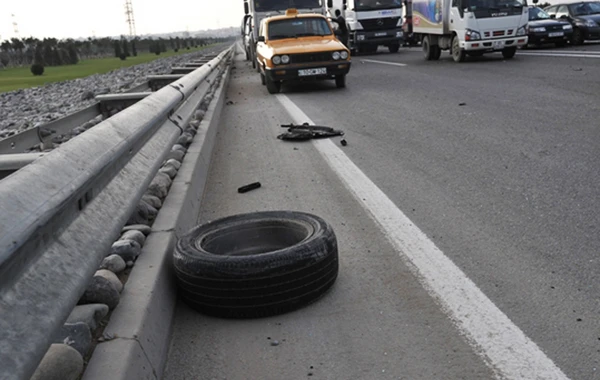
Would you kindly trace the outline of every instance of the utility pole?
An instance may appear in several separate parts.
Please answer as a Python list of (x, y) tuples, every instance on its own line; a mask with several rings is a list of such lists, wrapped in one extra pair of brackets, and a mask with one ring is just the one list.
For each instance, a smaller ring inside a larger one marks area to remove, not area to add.
[(132, 1), (130, 0), (126, 0), (125, 6), (127, 21), (129, 28), (129, 33), (131, 37), (136, 37), (135, 22), (132, 3)]

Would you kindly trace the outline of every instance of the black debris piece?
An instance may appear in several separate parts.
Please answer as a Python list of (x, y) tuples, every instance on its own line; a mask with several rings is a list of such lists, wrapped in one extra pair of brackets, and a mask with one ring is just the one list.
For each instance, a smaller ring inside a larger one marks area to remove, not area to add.
[(261, 187), (261, 183), (260, 182), (256, 182), (251, 184), (238, 188), (238, 193), (244, 193), (257, 189)]
[(466, 106), (466, 103), (462, 102), (464, 103), (460, 103), (459, 106)]
[(282, 128), (287, 128), (288, 132), (282, 134), (276, 137), (281, 140), (296, 141), (304, 141), (319, 138), (325, 138), (337, 136), (343, 136), (344, 132), (340, 130), (336, 130), (330, 127), (322, 126), (312, 126), (307, 123), (302, 124), (304, 125), (284, 124), (281, 125)]
[(234, 103), (234, 102), (230, 100), (231, 101), (227, 101), (226, 104), (227, 105), (233, 105)]
[(342, 139), (340, 142), (342, 146), (347, 146), (348, 143), (347, 142), (345, 139)]

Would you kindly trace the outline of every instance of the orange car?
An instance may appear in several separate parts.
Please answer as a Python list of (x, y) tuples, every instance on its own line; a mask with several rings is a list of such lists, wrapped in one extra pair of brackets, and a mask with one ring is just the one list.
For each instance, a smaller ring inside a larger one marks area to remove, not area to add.
[(282, 81), (295, 80), (311, 80), (334, 79), (338, 88), (345, 87), (345, 79), (351, 65), (350, 51), (336, 38), (332, 26), (325, 16), (317, 14), (300, 14), (294, 9), (288, 9), (285, 15), (269, 17), (262, 20), (256, 50), (257, 61), (262, 83), (267, 86), (267, 90), (272, 94), (280, 92)]

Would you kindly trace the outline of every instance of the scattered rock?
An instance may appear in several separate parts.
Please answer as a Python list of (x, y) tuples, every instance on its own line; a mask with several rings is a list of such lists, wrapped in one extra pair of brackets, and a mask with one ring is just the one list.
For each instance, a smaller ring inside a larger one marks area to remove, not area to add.
[(133, 240), (120, 240), (113, 243), (111, 250), (110, 255), (117, 255), (121, 257), (125, 262), (130, 261), (134, 261), (138, 257), (141, 252), (141, 248), (140, 244)]
[(178, 170), (179, 170), (181, 166), (181, 162), (174, 159), (171, 159), (167, 161), (165, 165), (170, 165), (174, 167)]
[(166, 165), (160, 169), (159, 172), (167, 175), (172, 179), (176, 176), (178, 172), (176, 168), (170, 165)]
[(145, 224), (147, 225), (151, 223), (149, 222), (155, 218), (152, 217), (157, 215), (157, 210), (144, 201), (142, 199), (138, 204), (135, 211), (128, 220), (127, 223), (128, 225), (133, 224)]
[(163, 200), (167, 195), (172, 182), (168, 175), (162, 173), (158, 173), (153, 180), (150, 185), (147, 191), (147, 194), (155, 196)]
[(120, 300), (120, 294), (110, 281), (103, 277), (98, 276), (94, 276), (88, 287), (79, 301), (79, 304), (96, 304), (101, 303), (107, 305), (110, 310), (114, 309), (118, 304)]
[(145, 241), (146, 237), (142, 232), (135, 230), (129, 230), (131, 231), (126, 231), (121, 237), (119, 240), (133, 240), (137, 242), (140, 246), (143, 246)]
[(184, 133), (178, 138), (177, 143), (178, 144), (184, 146), (186, 146), (190, 144), (193, 140), (193, 136), (187, 133)]
[(86, 305), (79, 305), (75, 307), (69, 316), (66, 322), (68, 324), (72, 324), (80, 322), (87, 324), (91, 331), (95, 330), (102, 319), (108, 314), (109, 310), (108, 306), (104, 304), (90, 304)]
[(123, 285), (116, 275), (116, 274), (110, 271), (105, 269), (102, 269), (97, 271), (94, 275), (95, 276), (103, 277), (109, 281), (119, 293), (123, 290)]
[[(122, 233), (132, 230), (136, 230), (141, 232), (146, 236), (150, 234), (152, 229), (149, 226), (145, 225), (127, 225), (129, 226), (125, 226), (122, 230)], [(145, 196), (141, 199), (143, 199), (147, 196)], [(157, 199), (159, 199), (155, 197), (151, 197)], [(155, 208), (160, 208), (161, 206), (157, 207)], [(146, 202), (151, 203), (147, 201), (146, 199)]]
[(52, 343), (59, 343), (66, 344), (74, 348), (83, 356), (87, 354), (92, 344), (92, 336), (89, 325), (81, 321), (74, 323), (68, 323), (62, 326), (58, 332), (53, 337)]
[(279, 345), (279, 341), (275, 340), (270, 343), (272, 347), (273, 346), (277, 346)]
[(84, 364), (82, 355), (76, 349), (64, 344), (52, 344), (42, 360), (30, 380), (75, 380), (79, 378), (83, 371)]
[(105, 269), (110, 271), (116, 274), (121, 273), (126, 268), (126, 264), (122, 257), (118, 255), (110, 255), (104, 259), (100, 266), (100, 269)]
[(126, 264), (127, 267), (130, 268), (134, 266), (134, 262), (132, 261), (128, 261)]
[(180, 151), (184, 153), (188, 151), (187, 150), (184, 146), (180, 144), (177, 144), (173, 146), (172, 150), (175, 151)]
[(180, 162), (182, 161), (185, 155), (185, 153), (181, 151), (177, 150), (173, 150), (166, 156), (167, 160), (174, 159)]

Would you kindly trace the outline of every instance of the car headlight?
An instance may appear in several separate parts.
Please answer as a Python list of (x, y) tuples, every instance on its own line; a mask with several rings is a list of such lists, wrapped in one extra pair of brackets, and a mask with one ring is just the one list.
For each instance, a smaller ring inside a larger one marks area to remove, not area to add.
[(563, 26), (563, 30), (571, 30), (573, 28), (572, 25), (568, 24)]
[(481, 40), (481, 34), (478, 32), (470, 29), (466, 29), (465, 35), (465, 39), (466, 41), (470, 41)]
[(360, 34), (356, 36), (358, 42), (359, 41), (364, 41), (365, 39), (365, 35), (362, 35)]
[(344, 51), (340, 52), (340, 57), (345, 60), (346, 59), (348, 58), (348, 53), (347, 51)]
[(523, 36), (527, 34), (526, 29), (524, 26), (522, 27), (520, 27), (517, 31), (516, 36)]
[(536, 27), (529, 29), (533, 32), (545, 32), (546, 30), (546, 28), (544, 27)]
[(595, 21), (591, 20), (587, 20), (585, 24), (587, 25), (585, 26), (592, 27), (597, 27), (598, 25)]
[(340, 53), (336, 51), (337, 52), (333, 52), (332, 55), (333, 60), (339, 60), (340, 58)]
[(290, 57), (287, 55), (282, 55), (281, 58), (281, 62), (284, 64), (288, 64), (290, 61)]
[(272, 59), (273, 64), (277, 65), (281, 64), (281, 57), (279, 56), (274, 56)]

